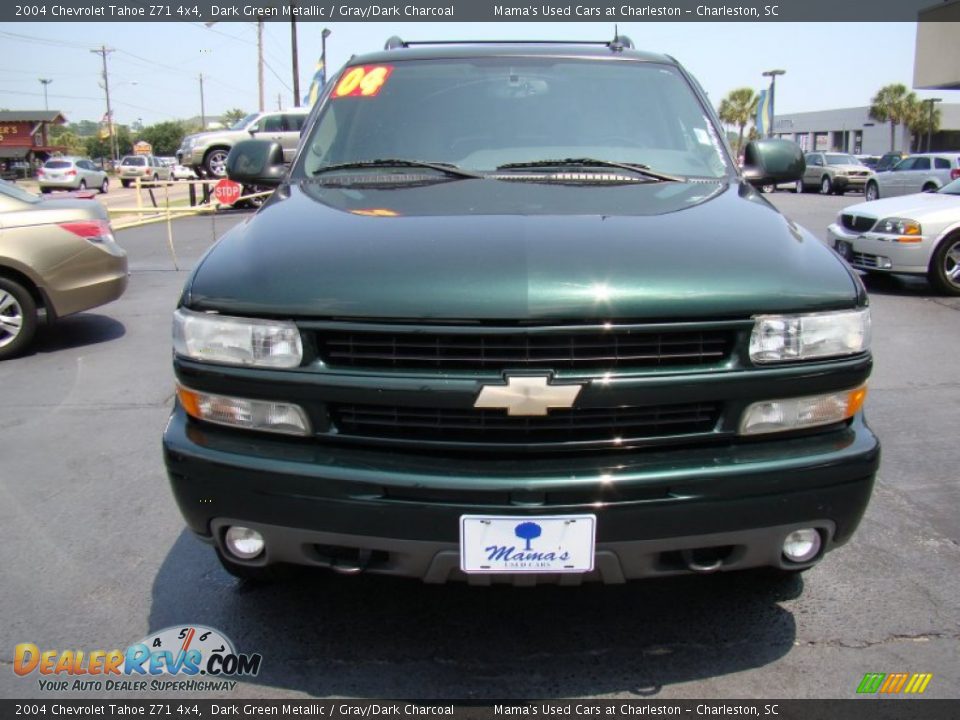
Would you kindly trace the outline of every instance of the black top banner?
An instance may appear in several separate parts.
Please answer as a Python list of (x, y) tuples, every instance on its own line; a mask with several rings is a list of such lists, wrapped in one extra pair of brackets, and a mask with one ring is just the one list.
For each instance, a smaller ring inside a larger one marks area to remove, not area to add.
[(676, 718), (761, 717), (770, 720), (957, 720), (960, 700), (655, 700), (632, 697), (614, 700), (525, 701), (509, 700), (464, 703), (459, 701), (361, 700), (306, 700), (290, 701), (230, 699), (218, 700), (197, 700), (184, 697), (176, 700), (0, 700), (0, 714), (3, 718), (84, 717), (152, 717), (165, 720), (255, 717), (312, 718), (316, 720), (403, 718), (470, 720), (486, 720), (518, 718), (551, 718), (555, 720), (582, 718), (619, 720), (625, 718)]
[(960, 22), (960, 0), (935, 3), (930, 0), (749, 0), (731, 1), (701, 0), (496, 0), (382, 0), (183, 0), (177, 3), (158, 0), (27, 0), (0, 5), (0, 21), (103, 22), (155, 21), (160, 22), (246, 22), (254, 20), (285, 22), (292, 20), (331, 22), (388, 22), (591, 21), (612, 22), (709, 21), (790, 22), (798, 21), (857, 22), (917, 21), (923, 9), (925, 21)]

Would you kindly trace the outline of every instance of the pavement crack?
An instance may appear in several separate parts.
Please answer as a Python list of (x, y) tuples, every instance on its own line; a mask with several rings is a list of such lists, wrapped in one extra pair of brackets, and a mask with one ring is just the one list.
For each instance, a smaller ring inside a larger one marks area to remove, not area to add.
[(825, 640), (795, 641), (794, 646), (813, 647), (837, 647), (847, 649), (861, 650), (883, 645), (906, 642), (928, 642), (934, 640), (960, 640), (960, 633), (937, 632), (933, 633), (908, 634), (896, 633), (877, 640)]

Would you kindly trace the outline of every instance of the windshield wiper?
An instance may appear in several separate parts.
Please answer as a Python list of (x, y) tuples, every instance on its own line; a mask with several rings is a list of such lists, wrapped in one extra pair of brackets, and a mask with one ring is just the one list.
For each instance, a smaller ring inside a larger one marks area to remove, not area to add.
[(485, 176), (462, 169), (453, 164), (403, 159), (383, 158), (366, 161), (347, 162), (323, 166), (313, 171), (312, 175), (316, 176), (330, 172), (341, 170), (393, 167), (405, 167), (430, 169), (444, 173), (450, 176), (465, 178), (481, 179)]
[(591, 167), (612, 168), (624, 170), (645, 176), (659, 181), (682, 182), (683, 178), (653, 170), (647, 165), (636, 163), (625, 163), (589, 158), (566, 158), (564, 159), (553, 159), (510, 163), (498, 166), (496, 170), (525, 169), (555, 167), (559, 168), (568, 167), (580, 167), (587, 168)]

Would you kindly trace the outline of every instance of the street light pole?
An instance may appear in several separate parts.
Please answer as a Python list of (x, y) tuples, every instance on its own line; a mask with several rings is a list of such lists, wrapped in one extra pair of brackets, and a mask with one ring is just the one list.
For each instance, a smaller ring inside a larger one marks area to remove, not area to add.
[(45, 110), (49, 110), (48, 102), (47, 87), (54, 80), (45, 78), (39, 78), (39, 82), (43, 85), (43, 90), (44, 98)]
[(775, 70), (764, 71), (761, 75), (771, 78), (769, 91), (770, 97), (769, 105), (770, 107), (770, 126), (768, 132), (768, 137), (773, 137), (773, 131), (775, 112), (775, 82), (777, 76), (784, 75), (786, 71), (781, 69), (773, 69)]
[(294, 107), (300, 107), (300, 102), (299, 72), (298, 49), (296, 19), (295, 8), (296, 10), (296, 4), (295, 0), (291, 0), (290, 6), (291, 8), (291, 41), (292, 63)]
[(934, 104), (938, 102), (942, 102), (942, 98), (929, 98), (922, 101), (929, 104), (929, 121), (927, 137), (927, 152), (931, 152), (932, 138), (932, 133), (934, 121)]
[(331, 34), (331, 30), (324, 28), (321, 34), (322, 51), (321, 53), (322, 77), (323, 85), (326, 85), (327, 76), (326, 55), (326, 38)]
[(114, 122), (110, 100), (109, 83), (107, 64), (107, 56), (115, 50), (102, 45), (100, 49), (91, 49), (90, 52), (101, 55), (103, 71), (102, 75), (104, 83), (103, 86), (105, 92), (109, 138), (110, 142), (111, 159), (115, 162), (118, 158), (117, 138), (114, 129)]
[(205, 105), (204, 98), (203, 75), (201, 72), (199, 76), (200, 106), (201, 104), (201, 131), (206, 131)]

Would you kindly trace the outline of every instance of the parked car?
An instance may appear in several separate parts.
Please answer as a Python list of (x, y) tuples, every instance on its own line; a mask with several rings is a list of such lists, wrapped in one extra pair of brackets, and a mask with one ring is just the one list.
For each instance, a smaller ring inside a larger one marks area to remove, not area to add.
[(821, 194), (843, 194), (850, 190), (862, 192), (867, 180), (874, 173), (853, 156), (847, 153), (813, 152), (805, 155), (806, 169), (803, 178), (798, 182), (797, 191), (806, 192), (817, 188)]
[(800, 572), (849, 539), (868, 504), (880, 448), (861, 411), (871, 366), (868, 298), (856, 272), (811, 233), (789, 221), (754, 188), (801, 178), (804, 154), (793, 142), (769, 138), (748, 143), (742, 172), (722, 141), (723, 128), (703, 91), (672, 57), (638, 51), (620, 37), (599, 44), (471, 44), (410, 47), (393, 38), (385, 51), (351, 58), (311, 119), (291, 167), (279, 142), (252, 138), (234, 144), (225, 169), (235, 182), (277, 188), (257, 212), (219, 238), (188, 279), (173, 319), (177, 401), (163, 438), (170, 485), (189, 527), (214, 547), (226, 570), (241, 577), (266, 578), (284, 563), (448, 581), (508, 582), (607, 581), (763, 567)]
[(192, 168), (177, 164), (171, 170), (171, 176), (173, 180), (190, 180), (197, 179), (197, 175)]
[(129, 187), (139, 177), (142, 182), (150, 182), (154, 183), (171, 180), (171, 168), (160, 163), (157, 157), (150, 155), (132, 155), (123, 157), (118, 170), (123, 187)]
[(115, 243), (106, 209), (97, 201), (69, 198), (45, 199), (0, 179), (0, 340), (0, 361), (15, 356), (28, 348), (38, 326), (38, 310), (44, 310), (48, 321), (105, 304), (121, 296), (127, 286), (127, 260), (125, 251)]
[(186, 136), (177, 152), (177, 160), (180, 164), (192, 167), (198, 175), (216, 178), (225, 177), (225, 162), (230, 149), (237, 141), (252, 138), (270, 139), (279, 143), (288, 162), (293, 158), (304, 122), (309, 112), (309, 108), (295, 108), (289, 110), (258, 113), (249, 115), (227, 129), (210, 131)]
[(72, 157), (59, 157), (48, 160), (37, 171), (38, 184), (42, 193), (48, 193), (53, 190), (74, 190), (97, 189), (102, 194), (108, 193), (109, 187), (109, 177), (105, 171), (94, 165), (92, 161), (86, 158)]
[(876, 168), (880, 161), (880, 157), (871, 155), (856, 155), (855, 157), (864, 165), (872, 170), (876, 171)]
[(934, 286), (946, 293), (960, 296), (960, 178), (933, 192), (921, 193), (858, 204), (845, 208), (828, 230), (829, 243), (856, 268), (869, 273), (901, 273), (926, 275)]
[(876, 173), (887, 171), (891, 169), (895, 166), (902, 160), (908, 156), (907, 153), (899, 151), (892, 151), (882, 155), (877, 163), (876, 167), (873, 168)]
[(913, 155), (901, 161), (891, 170), (875, 174), (868, 182), (865, 191), (865, 196), (868, 201), (921, 192), (932, 192), (960, 177), (960, 151)]

